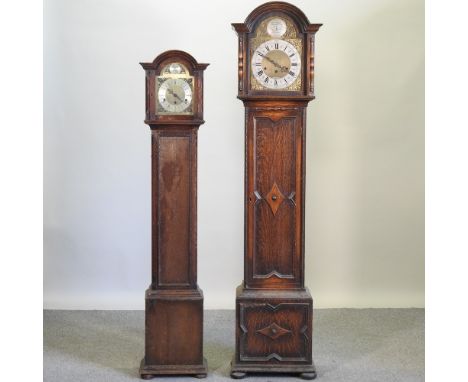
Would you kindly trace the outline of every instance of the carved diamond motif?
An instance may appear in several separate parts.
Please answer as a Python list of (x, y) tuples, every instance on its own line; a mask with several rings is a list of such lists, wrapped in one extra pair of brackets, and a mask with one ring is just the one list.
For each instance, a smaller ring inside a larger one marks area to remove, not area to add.
[(291, 333), (291, 331), (281, 327), (277, 324), (273, 323), (268, 326), (262, 329), (257, 330), (257, 333), (259, 333), (268, 337), (274, 340), (284, 335)]
[(272, 187), (272, 188), (266, 196), (265, 200), (269, 205), (272, 211), (273, 215), (275, 215), (279, 207), (284, 200), (285, 198), (283, 194), (281, 192), (278, 186), (275, 181)]

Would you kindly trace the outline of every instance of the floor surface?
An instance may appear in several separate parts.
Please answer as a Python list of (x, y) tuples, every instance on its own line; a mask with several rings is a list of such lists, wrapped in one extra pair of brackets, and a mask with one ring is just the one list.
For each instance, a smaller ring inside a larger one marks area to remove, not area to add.
[[(318, 374), (317, 381), (324, 382), (371, 382), (424, 381), (424, 309), (326, 309), (314, 311), (313, 354)], [(139, 381), (138, 368), (144, 352), (144, 311), (68, 311), (46, 310), (44, 314), (44, 382)], [(208, 361), (209, 371), (207, 381), (234, 381), (229, 378), (229, 365), (234, 349), (234, 311), (226, 310), (205, 311), (204, 354)], [(244, 382), (263, 381), (302, 381), (296, 377), (281, 375), (252, 376), (245, 377)], [(152, 381), (198, 381), (191, 377), (160, 377)]]

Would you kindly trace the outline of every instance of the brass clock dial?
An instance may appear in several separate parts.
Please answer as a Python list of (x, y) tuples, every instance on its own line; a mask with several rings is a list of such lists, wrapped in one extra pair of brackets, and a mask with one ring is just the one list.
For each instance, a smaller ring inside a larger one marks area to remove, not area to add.
[(303, 45), (302, 39), (294, 24), (288, 17), (280, 16), (271, 16), (260, 22), (250, 39), (250, 87), (252, 90), (277, 91), (300, 91), (302, 88), (302, 72), (301, 61)]
[(185, 79), (177, 78), (169, 78), (162, 83), (159, 87), (158, 95), (158, 99), (159, 103), (166, 112), (179, 113), (183, 112), (191, 105), (192, 99), (192, 90), (189, 84)]
[(231, 364), (231, 378), (240, 379), (251, 373), (293, 373), (304, 379), (312, 380), (317, 376), (312, 355), (312, 332), (313, 300), (304, 282), (305, 205), (304, 200), (306, 185), (304, 168), (306, 161), (306, 113), (309, 101), (314, 100), (314, 59), (315, 33), (321, 24), (311, 24), (304, 13), (294, 5), (281, 1), (270, 1), (256, 7), (242, 23), (232, 23), (238, 37), (238, 97), (244, 104), (245, 145), (244, 174), (244, 279), (236, 291), (236, 329), (235, 351)]
[[(203, 124), (203, 74), (208, 64), (198, 62), (189, 53), (178, 50), (169, 50), (160, 54), (151, 62), (140, 63), (145, 71), (145, 123), (151, 128), (151, 219), (153, 230), (156, 226), (157, 234), (151, 235), (151, 283), (145, 294), (145, 343), (144, 356), (140, 364), (139, 376), (146, 380), (161, 375), (195, 375), (199, 378), (206, 377), (208, 372), (206, 360), (203, 355), (203, 294), (197, 283), (197, 145), (199, 127)], [(178, 26), (173, 24), (176, 31)]]
[(252, 72), (255, 79), (263, 86), (270, 89), (283, 89), (293, 84), (298, 78), (301, 67), (301, 61), (299, 53), (292, 44), (284, 40), (269, 40), (258, 46), (253, 55), (252, 60)]
[(169, 114), (173, 115), (186, 114), (193, 114), (193, 77), (189, 75), (188, 70), (182, 65), (178, 63), (171, 63), (162, 70), (161, 75), (157, 77), (156, 86), (157, 97), (156, 100), (156, 110), (157, 114)]

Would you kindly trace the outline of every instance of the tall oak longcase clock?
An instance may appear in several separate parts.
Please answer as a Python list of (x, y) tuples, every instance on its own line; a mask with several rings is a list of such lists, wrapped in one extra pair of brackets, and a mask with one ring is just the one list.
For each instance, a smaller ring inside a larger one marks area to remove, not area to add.
[(237, 379), (254, 372), (299, 373), (303, 379), (314, 379), (316, 374), (312, 356), (312, 298), (304, 283), (304, 244), (305, 148), (306, 113), (308, 102), (314, 99), (314, 54), (315, 34), (322, 24), (311, 24), (303, 12), (293, 5), (282, 2), (269, 2), (258, 7), (250, 13), (245, 22), (232, 24), (238, 36), (238, 98), (243, 101), (245, 109), (245, 225), (244, 282), (237, 288), (236, 303), (236, 348), (231, 367), (231, 376)]
[(205, 378), (207, 371), (206, 361), (203, 356), (203, 295), (197, 283), (197, 135), (199, 126), (203, 123), (203, 73), (208, 65), (199, 63), (190, 55), (182, 51), (173, 50), (160, 54), (153, 62), (141, 64), (146, 73), (146, 114), (145, 123), (151, 128), (152, 174), (152, 280), (145, 297), (145, 355), (140, 366), (140, 377), (147, 379), (163, 374), (190, 374)]

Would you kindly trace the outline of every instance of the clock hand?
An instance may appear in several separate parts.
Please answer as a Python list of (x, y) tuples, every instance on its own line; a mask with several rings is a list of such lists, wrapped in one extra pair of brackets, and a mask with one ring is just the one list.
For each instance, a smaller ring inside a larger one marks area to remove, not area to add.
[(183, 101), (179, 96), (178, 94), (177, 94), (172, 90), (168, 88), (167, 91), (176, 98), (180, 100), (182, 103)]
[(271, 59), (271, 62), (278, 68), (283, 72), (288, 72), (289, 70), (289, 68), (285, 66), (282, 66), (275, 61)]
[(286, 72), (290, 69), (288, 67), (284, 66), (282, 66), (279, 64), (274, 60), (266, 56), (263, 57), (268, 60), (270, 62), (276, 67), (280, 69), (282, 72)]
[(275, 66), (279, 68), (280, 66), (273, 60), (267, 56), (264, 56), (264, 58), (270, 62)]

